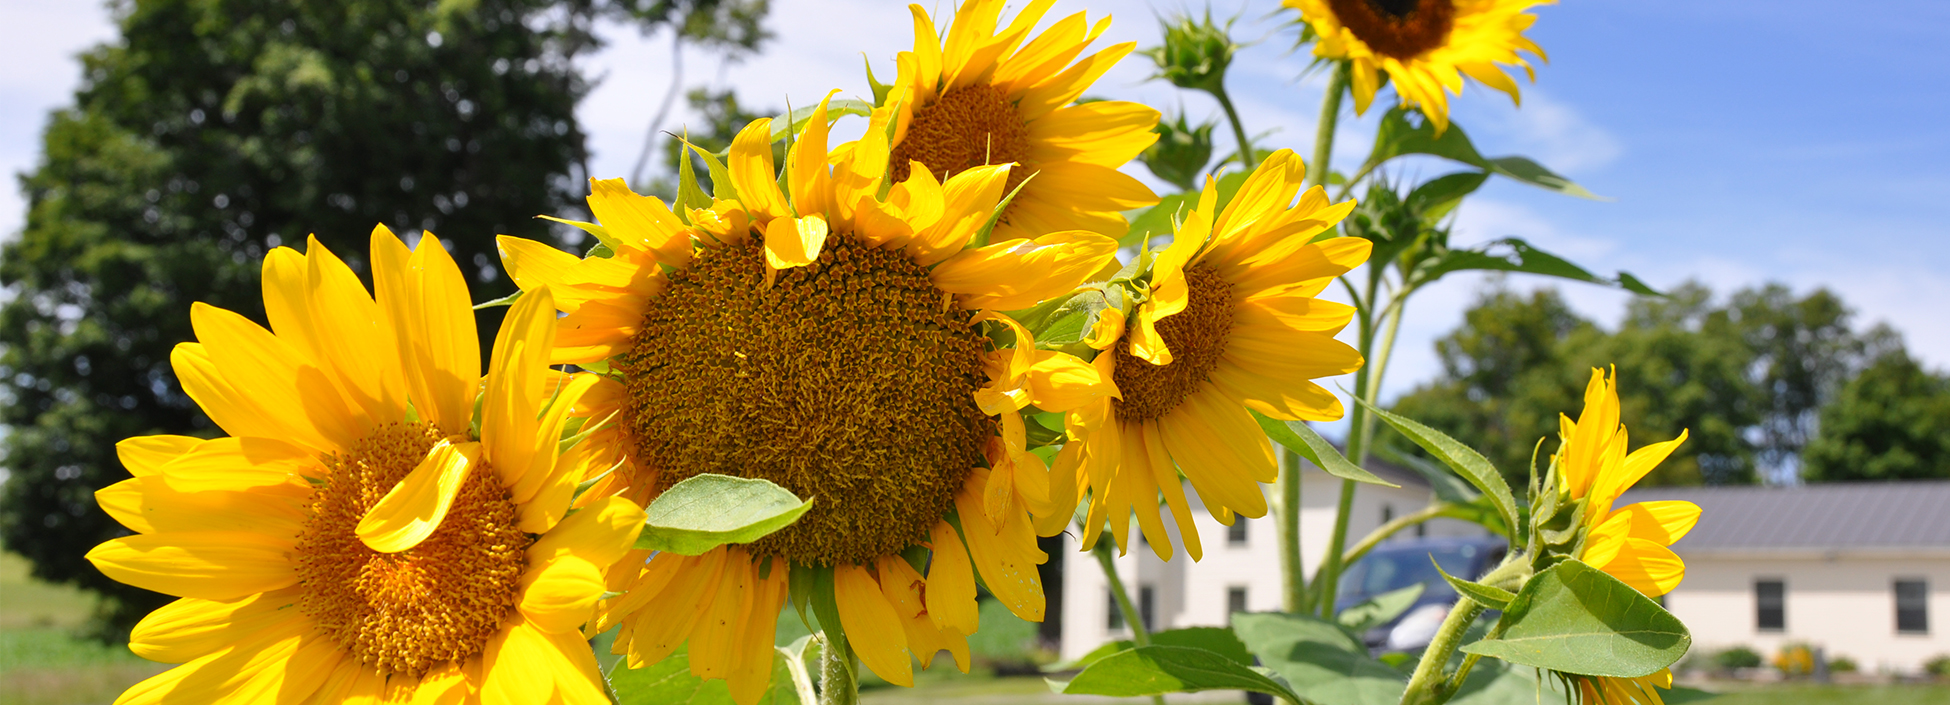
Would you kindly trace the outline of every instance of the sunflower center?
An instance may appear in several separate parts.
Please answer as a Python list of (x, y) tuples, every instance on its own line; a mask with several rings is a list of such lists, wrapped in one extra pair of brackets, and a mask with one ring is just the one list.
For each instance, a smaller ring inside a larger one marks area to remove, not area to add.
[(910, 175), (910, 160), (923, 163), (942, 180), (976, 166), (1014, 163), (1003, 193), (1008, 194), (1028, 176), (1029, 129), (1013, 105), (999, 88), (983, 83), (953, 90), (941, 95), (933, 104), (915, 110), (906, 134), (890, 155), (894, 183), (904, 181)]
[(1128, 334), (1111, 349), (1115, 355), (1113, 378), (1124, 399), (1114, 401), (1116, 418), (1123, 421), (1149, 421), (1165, 416), (1204, 383), (1224, 353), (1233, 315), (1230, 283), (1223, 279), (1213, 266), (1200, 264), (1185, 270), (1190, 295), (1186, 307), (1178, 313), (1158, 320), (1155, 327), (1174, 358), (1169, 365), (1155, 365), (1129, 353)]
[(761, 244), (754, 242), (707, 249), (669, 277), (669, 287), (654, 300), (629, 351), (618, 357), (628, 392), (629, 422), (641, 459), (659, 470), (664, 487), (702, 472), (768, 479), (816, 504), (798, 522), (749, 546), (756, 557), (779, 556), (804, 564), (864, 563), (925, 541), (994, 432), (992, 423), (972, 398), (986, 378), (981, 364), (986, 342), (968, 311), (958, 308), (907, 255), (835, 233), (812, 264), (780, 271), (768, 287)]
[(400, 553), (382, 554), (369, 549), (353, 532), (363, 516), (416, 467), (443, 435), (433, 424), (392, 424), (383, 426), (342, 455), (327, 458), (328, 475), (315, 492), (296, 550), (303, 594), (298, 605), (329, 636), (363, 664), (389, 674), (420, 675), (440, 663), (479, 654), (517, 604), (518, 582), (526, 567), (525, 551), (532, 538), (515, 528), (515, 505), (491, 469), (484, 464), (471, 469), (442, 524), (423, 542)]
[(1454, 0), (1328, 0), (1335, 17), (1375, 52), (1401, 60), (1411, 59), (1444, 44), (1453, 26), (1455, 11)]

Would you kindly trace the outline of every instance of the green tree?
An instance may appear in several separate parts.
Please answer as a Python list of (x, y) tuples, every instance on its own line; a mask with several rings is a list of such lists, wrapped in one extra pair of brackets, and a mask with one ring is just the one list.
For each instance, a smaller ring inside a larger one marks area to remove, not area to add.
[(1752, 483), (1768, 470), (1776, 482), (1790, 480), (1797, 457), (1813, 431), (1816, 413), (1860, 363), (1867, 339), (1850, 328), (1851, 312), (1836, 295), (1820, 289), (1800, 298), (1778, 283), (1742, 290), (1720, 304), (1702, 284), (1684, 284), (1663, 296), (1632, 299), (1617, 331), (1605, 331), (1574, 314), (1553, 289), (1522, 296), (1493, 286), (1465, 314), (1465, 325), (1436, 341), (1444, 374), (1398, 399), (1395, 409), (1474, 445), (1514, 480), (1523, 480), (1536, 440), (1546, 437), (1545, 454), (1555, 447), (1558, 413), (1576, 415), (1591, 368), (1615, 367), (1621, 383), (1621, 407), (1634, 447), (1688, 433), (1689, 441), (1647, 478), (1647, 484)]
[(1803, 477), (1811, 482), (1950, 479), (1950, 376), (1927, 370), (1898, 343), (1886, 349), (1841, 388), (1834, 400), (1819, 411), (1819, 431), (1803, 453)]
[[(269, 247), (303, 245), (310, 233), (361, 270), (370, 229), (382, 222), (412, 240), (422, 229), (439, 233), (472, 277), (477, 298), (513, 291), (498, 269), (492, 239), (498, 232), (552, 239), (532, 215), (562, 211), (582, 189), (567, 176), (584, 151), (572, 110), (585, 87), (570, 58), (593, 43), (585, 28), (589, 17), (542, 0), (361, 0), (317, 4), (259, 0), (144, 0), (116, 5), (121, 38), (87, 52), (73, 106), (53, 113), (44, 131), (41, 164), (21, 181), (30, 208), (24, 229), (0, 257), (0, 280), (14, 296), (0, 308), (0, 418), (8, 426), (3, 460), (10, 477), (0, 492), (0, 535), (8, 549), (28, 556), (41, 579), (77, 584), (107, 595), (103, 626), (119, 631), (165, 598), (110, 581), (82, 560), (87, 548), (125, 531), (96, 508), (91, 492), (128, 476), (114, 456), (114, 443), (129, 436), (158, 433), (212, 435), (218, 432), (182, 392), (167, 362), (171, 346), (191, 339), (189, 303), (206, 301), (263, 320), (258, 288), (259, 262)], [(498, 311), (480, 329), (491, 337)]]

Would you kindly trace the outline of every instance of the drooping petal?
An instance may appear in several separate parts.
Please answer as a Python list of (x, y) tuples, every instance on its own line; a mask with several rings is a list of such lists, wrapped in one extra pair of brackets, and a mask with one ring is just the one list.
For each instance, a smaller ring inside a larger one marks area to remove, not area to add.
[(939, 628), (966, 634), (975, 634), (979, 623), (979, 616), (972, 565), (960, 534), (944, 520), (931, 527), (932, 559), (929, 566), (925, 604), (929, 616)]
[(816, 214), (801, 218), (782, 217), (772, 220), (765, 228), (765, 258), (769, 269), (776, 270), (804, 266), (811, 263), (818, 258), (828, 234), (826, 221)]
[(905, 634), (901, 621), (887, 600), (875, 578), (863, 567), (852, 565), (837, 565), (833, 567), (835, 598), (848, 641), (864, 664), (883, 679), (901, 686), (913, 686), (913, 675)]
[(981, 511), (979, 492), (987, 479), (987, 469), (977, 467), (970, 475), (963, 490), (955, 495), (955, 502), (962, 524), (963, 534), (973, 563), (994, 595), (1016, 615), (1030, 621), (1041, 621), (1045, 605), (1037, 566), (1048, 557), (1036, 545), (1035, 534), (1026, 512), (1014, 512), (1000, 525), (992, 524)]
[(644, 511), (628, 499), (611, 496), (595, 500), (564, 519), (529, 547), (528, 552), (531, 561), (547, 561), (561, 555), (575, 555), (601, 568), (618, 562), (631, 548), (643, 527)]
[(756, 221), (793, 216), (792, 211), (778, 185), (778, 174), (772, 157), (771, 118), (759, 118), (746, 125), (733, 139), (726, 164), (730, 179), (737, 191), (739, 200)]
[(482, 445), (474, 442), (453, 443), (443, 440), (433, 447), (413, 470), (362, 517), (354, 532), (368, 548), (381, 553), (397, 553), (414, 547), (431, 535), (442, 523), (462, 485), (481, 460)]

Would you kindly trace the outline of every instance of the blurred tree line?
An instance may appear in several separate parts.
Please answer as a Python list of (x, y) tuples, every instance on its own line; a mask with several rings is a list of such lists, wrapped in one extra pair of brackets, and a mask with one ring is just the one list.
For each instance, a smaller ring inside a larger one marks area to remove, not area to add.
[[(127, 532), (97, 508), (92, 492), (129, 476), (114, 456), (116, 441), (141, 434), (219, 435), (219, 431), (183, 394), (167, 361), (172, 346), (192, 339), (190, 302), (204, 301), (263, 321), (258, 274), (263, 253), (279, 244), (303, 249), (311, 234), (363, 273), (368, 235), (380, 223), (411, 241), (435, 232), (471, 276), (477, 300), (514, 291), (500, 272), (492, 238), (502, 232), (559, 243), (535, 216), (580, 209), (589, 155), (573, 109), (592, 86), (574, 61), (602, 44), (592, 30), (603, 21), (635, 25), (648, 34), (665, 27), (719, 51), (754, 51), (767, 35), (762, 26), (769, 0), (350, 0), (322, 4), (271, 0), (136, 0), (111, 3), (121, 36), (86, 52), (73, 104), (48, 117), (38, 168), (19, 177), (29, 209), (19, 235), (0, 250), (0, 416), (6, 427), (0, 446), (0, 543), (31, 560), (38, 579), (74, 584), (104, 595), (98, 632), (113, 639), (168, 598), (108, 580), (81, 558), (91, 546)], [(501, 309), (481, 312), (480, 331), (491, 342)]]
[[(1392, 408), (1472, 444), (1516, 482), (1524, 482), (1537, 440), (1547, 438), (1537, 457), (1540, 470), (1557, 444), (1558, 413), (1576, 414), (1592, 368), (1616, 365), (1623, 414), (1633, 449), (1689, 431), (1689, 440), (1645, 481), (1650, 484), (1733, 484), (1950, 478), (1950, 377), (1924, 369), (1907, 351), (1898, 333), (1885, 326), (1854, 329), (1852, 309), (1825, 288), (1800, 297), (1780, 283), (1743, 289), (1720, 301), (1705, 285), (1688, 282), (1662, 297), (1633, 298), (1618, 329), (1609, 331), (1575, 313), (1553, 288), (1517, 293), (1498, 283), (1486, 289), (1466, 312), (1464, 324), (1436, 341), (1442, 374), (1399, 398)], [(1385, 441), (1394, 453), (1412, 446), (1396, 436)]]

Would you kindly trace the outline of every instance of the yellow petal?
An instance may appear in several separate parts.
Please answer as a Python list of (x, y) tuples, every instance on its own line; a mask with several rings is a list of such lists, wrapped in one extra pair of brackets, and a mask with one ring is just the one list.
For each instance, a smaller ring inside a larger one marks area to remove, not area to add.
[(641, 299), (591, 300), (575, 311), (557, 320), (558, 337), (549, 360), (550, 364), (583, 364), (603, 360), (628, 350), (630, 343), (643, 319), (647, 302)]
[(719, 547), (700, 556), (684, 558), (677, 575), (655, 599), (656, 604), (673, 606), (673, 611), (638, 619), (631, 631), (630, 668), (658, 662), (667, 657), (685, 642), (710, 606), (726, 568), (728, 548)]
[(164, 464), (189, 451), (205, 439), (174, 435), (153, 435), (128, 438), (115, 444), (118, 458), (133, 476), (140, 477), (155, 474)]
[(158, 474), (171, 487), (182, 492), (196, 492), (208, 490), (238, 490), (285, 485), (309, 487), (301, 476), (323, 476), (317, 457), (312, 451), (270, 438), (258, 437), (224, 437), (203, 442), (161, 467)]
[(887, 600), (874, 577), (863, 567), (852, 565), (837, 565), (833, 567), (835, 600), (847, 638), (861, 662), (882, 678), (897, 685), (911, 687), (913, 683), (912, 666), (901, 621)]
[(480, 344), (466, 280), (438, 237), (424, 235), (407, 262), (406, 280), (411, 303), (411, 321), (417, 332), (408, 336), (414, 343), (407, 370), (421, 418), (434, 422), (446, 433), (465, 433), (470, 425), (481, 372)]
[(406, 397), (404, 374), (396, 354), (395, 331), (387, 329), (376, 303), (356, 274), (313, 236), (309, 242), (306, 257), (308, 287), (306, 301), (322, 362), (334, 369), (332, 376), (366, 416), (366, 424), (389, 423), (404, 418)]
[(739, 200), (755, 219), (761, 221), (793, 215), (778, 185), (778, 174), (772, 157), (771, 118), (759, 118), (746, 125), (733, 139), (726, 164), (731, 182), (735, 186)]
[[(1161, 429), (1162, 423), (1141, 425), (1141, 429), (1154, 482), (1159, 488), (1178, 530), (1178, 539), (1194, 562), (1202, 559), (1202, 545), (1179, 476), (1179, 469), (1185, 469), (1188, 478), (1195, 471), (1177, 462), (1165, 445)], [(1252, 444), (1248, 439), (1229, 439), (1235, 444)], [(1204, 490), (1199, 490), (1201, 498), (1205, 496)]]
[(362, 518), (354, 531), (368, 548), (381, 553), (396, 553), (412, 548), (427, 538), (440, 526), (465, 480), (480, 461), (481, 444), (473, 442), (454, 444), (444, 440), (433, 447), (409, 474), (389, 491)]
[(487, 457), (513, 495), (512, 500), (518, 504), (528, 502), (545, 478), (525, 473), (540, 451), (535, 442), (548, 365), (556, 330), (554, 305), (549, 289), (544, 287), (528, 293), (516, 301), (504, 319), (497, 336), (482, 406), (481, 438)]
[[(567, 512), (578, 484), (582, 479), (579, 473), (581, 466), (571, 462), (560, 462), (559, 445), (566, 422), (583, 394), (602, 379), (596, 375), (584, 373), (571, 376), (567, 384), (552, 390), (554, 399), (538, 426), (534, 443), (537, 449), (516, 487), (526, 486), (533, 478), (538, 487), (530, 500), (519, 508), (518, 525), (526, 533), (542, 534), (548, 532)], [(502, 477), (507, 477), (512, 471), (504, 468)]]
[(769, 578), (755, 578), (746, 607), (741, 615), (731, 673), (727, 681), (733, 700), (740, 705), (755, 705), (770, 688), (772, 679), (778, 617), (783, 607), (787, 591), (787, 574), (789, 570), (782, 560), (772, 566)]
[(736, 659), (738, 643), (742, 635), (738, 628), (738, 621), (747, 608), (748, 594), (755, 577), (749, 556), (741, 547), (728, 549), (723, 574), (712, 588), (715, 594), (701, 610), (701, 619), (693, 630), (688, 647), (691, 673), (700, 678), (728, 678)]
[(636, 194), (627, 185), (623, 178), (604, 180), (591, 179), (591, 194), (587, 200), (592, 212), (608, 232), (616, 237), (624, 246), (648, 252), (660, 263), (675, 267), (686, 265), (692, 254), (689, 230), (661, 200)]
[(972, 566), (961, 536), (944, 520), (931, 527), (932, 559), (929, 566), (925, 603), (929, 616), (939, 628), (967, 634), (975, 633), (979, 624), (979, 614)]
[(1626, 538), (1616, 556), (1602, 566), (1593, 565), (1651, 598), (1668, 593), (1682, 582), (1685, 572), (1684, 562), (1668, 548), (1652, 541), (1640, 538)]
[(291, 619), (301, 588), (295, 587), (223, 601), (188, 598), (179, 599), (148, 614), (131, 631), (129, 641), (130, 650), (145, 659), (166, 663), (182, 663), (253, 640), (260, 632)]
[(827, 107), (832, 96), (841, 91), (834, 89), (825, 96), (816, 107), (792, 146), (792, 152), (789, 158), (789, 179), (792, 203), (797, 212), (807, 214), (826, 213), (833, 209), (833, 181), (828, 164), (828, 135), (829, 129)]
[(1094, 366), (1072, 355), (1054, 351), (1035, 351), (1036, 359), (1029, 373), (1030, 395), (1031, 404), (1044, 411), (1066, 412), (1097, 400), (1118, 396), (1118, 391), (1113, 380), (1100, 374)]
[(543, 631), (553, 633), (573, 631), (589, 620), (594, 603), (604, 593), (606, 585), (596, 565), (573, 555), (562, 555), (527, 571), (519, 583), (519, 609), (530, 624)]
[(163, 531), (248, 531), (274, 536), (296, 536), (302, 528), (307, 512), (309, 490), (290, 485), (246, 491), (215, 490), (184, 492), (171, 487), (162, 477), (150, 476), (124, 481), (95, 492), (98, 504), (115, 519), (138, 533), (155, 533)]
[(1098, 234), (1082, 231), (1066, 231), (1042, 236), (1033, 240), (1017, 240), (964, 251), (946, 260), (932, 271), (931, 278), (942, 291), (956, 294), (964, 307), (974, 309), (1017, 310), (1069, 292), (1101, 268), (1104, 262), (1116, 253), (1116, 241)]
[(191, 306), (191, 320), (202, 344), (182, 344), (172, 358), (185, 389), (231, 435), (291, 439), (323, 450), (357, 439), (362, 429), (350, 419), (318, 417), (319, 405), (310, 403), (299, 390), (302, 355), (277, 337), (238, 314), (198, 302)]
[(1000, 525), (992, 524), (980, 510), (979, 490), (987, 480), (987, 469), (975, 468), (963, 490), (954, 496), (972, 561), (993, 594), (1016, 615), (1028, 621), (1041, 621), (1045, 606), (1037, 566), (1048, 557), (1036, 545), (1036, 539), (1026, 512), (1013, 513)]
[(776, 270), (804, 266), (817, 259), (828, 234), (825, 220), (815, 214), (802, 218), (783, 217), (772, 220), (765, 228), (765, 257), (769, 269)]
[(883, 595), (892, 607), (902, 626), (910, 653), (920, 661), (923, 668), (927, 668), (936, 654), (950, 645), (925, 612), (923, 601), (925, 582), (906, 560), (898, 556), (880, 556), (875, 562)]
[(530, 705), (534, 703), (562, 703), (566, 705), (601, 705), (608, 702), (599, 683), (593, 653), (579, 636), (571, 634), (550, 634), (525, 623), (516, 623), (506, 627), (490, 639), (484, 650), (481, 685), (478, 694), (482, 705)]
[(279, 589), (297, 583), (298, 577), (288, 556), (292, 548), (292, 538), (275, 538), (256, 533), (234, 532), (172, 532), (164, 534), (128, 536), (104, 542), (90, 551), (85, 557), (106, 575), (119, 582), (180, 597), (195, 597), (213, 600), (231, 600), (251, 594)]
[(270, 703), (296, 705), (306, 702), (314, 692), (320, 689), (345, 657), (338, 645), (316, 632), (309, 620), (292, 616), (225, 651), (210, 654), (132, 686), (115, 701), (119, 705), (159, 705), (179, 703)]
[(630, 550), (642, 528), (645, 516), (643, 510), (626, 498), (612, 496), (596, 500), (564, 519), (527, 549), (531, 561), (546, 561), (562, 555), (574, 555), (600, 567), (606, 567), (617, 562)]

